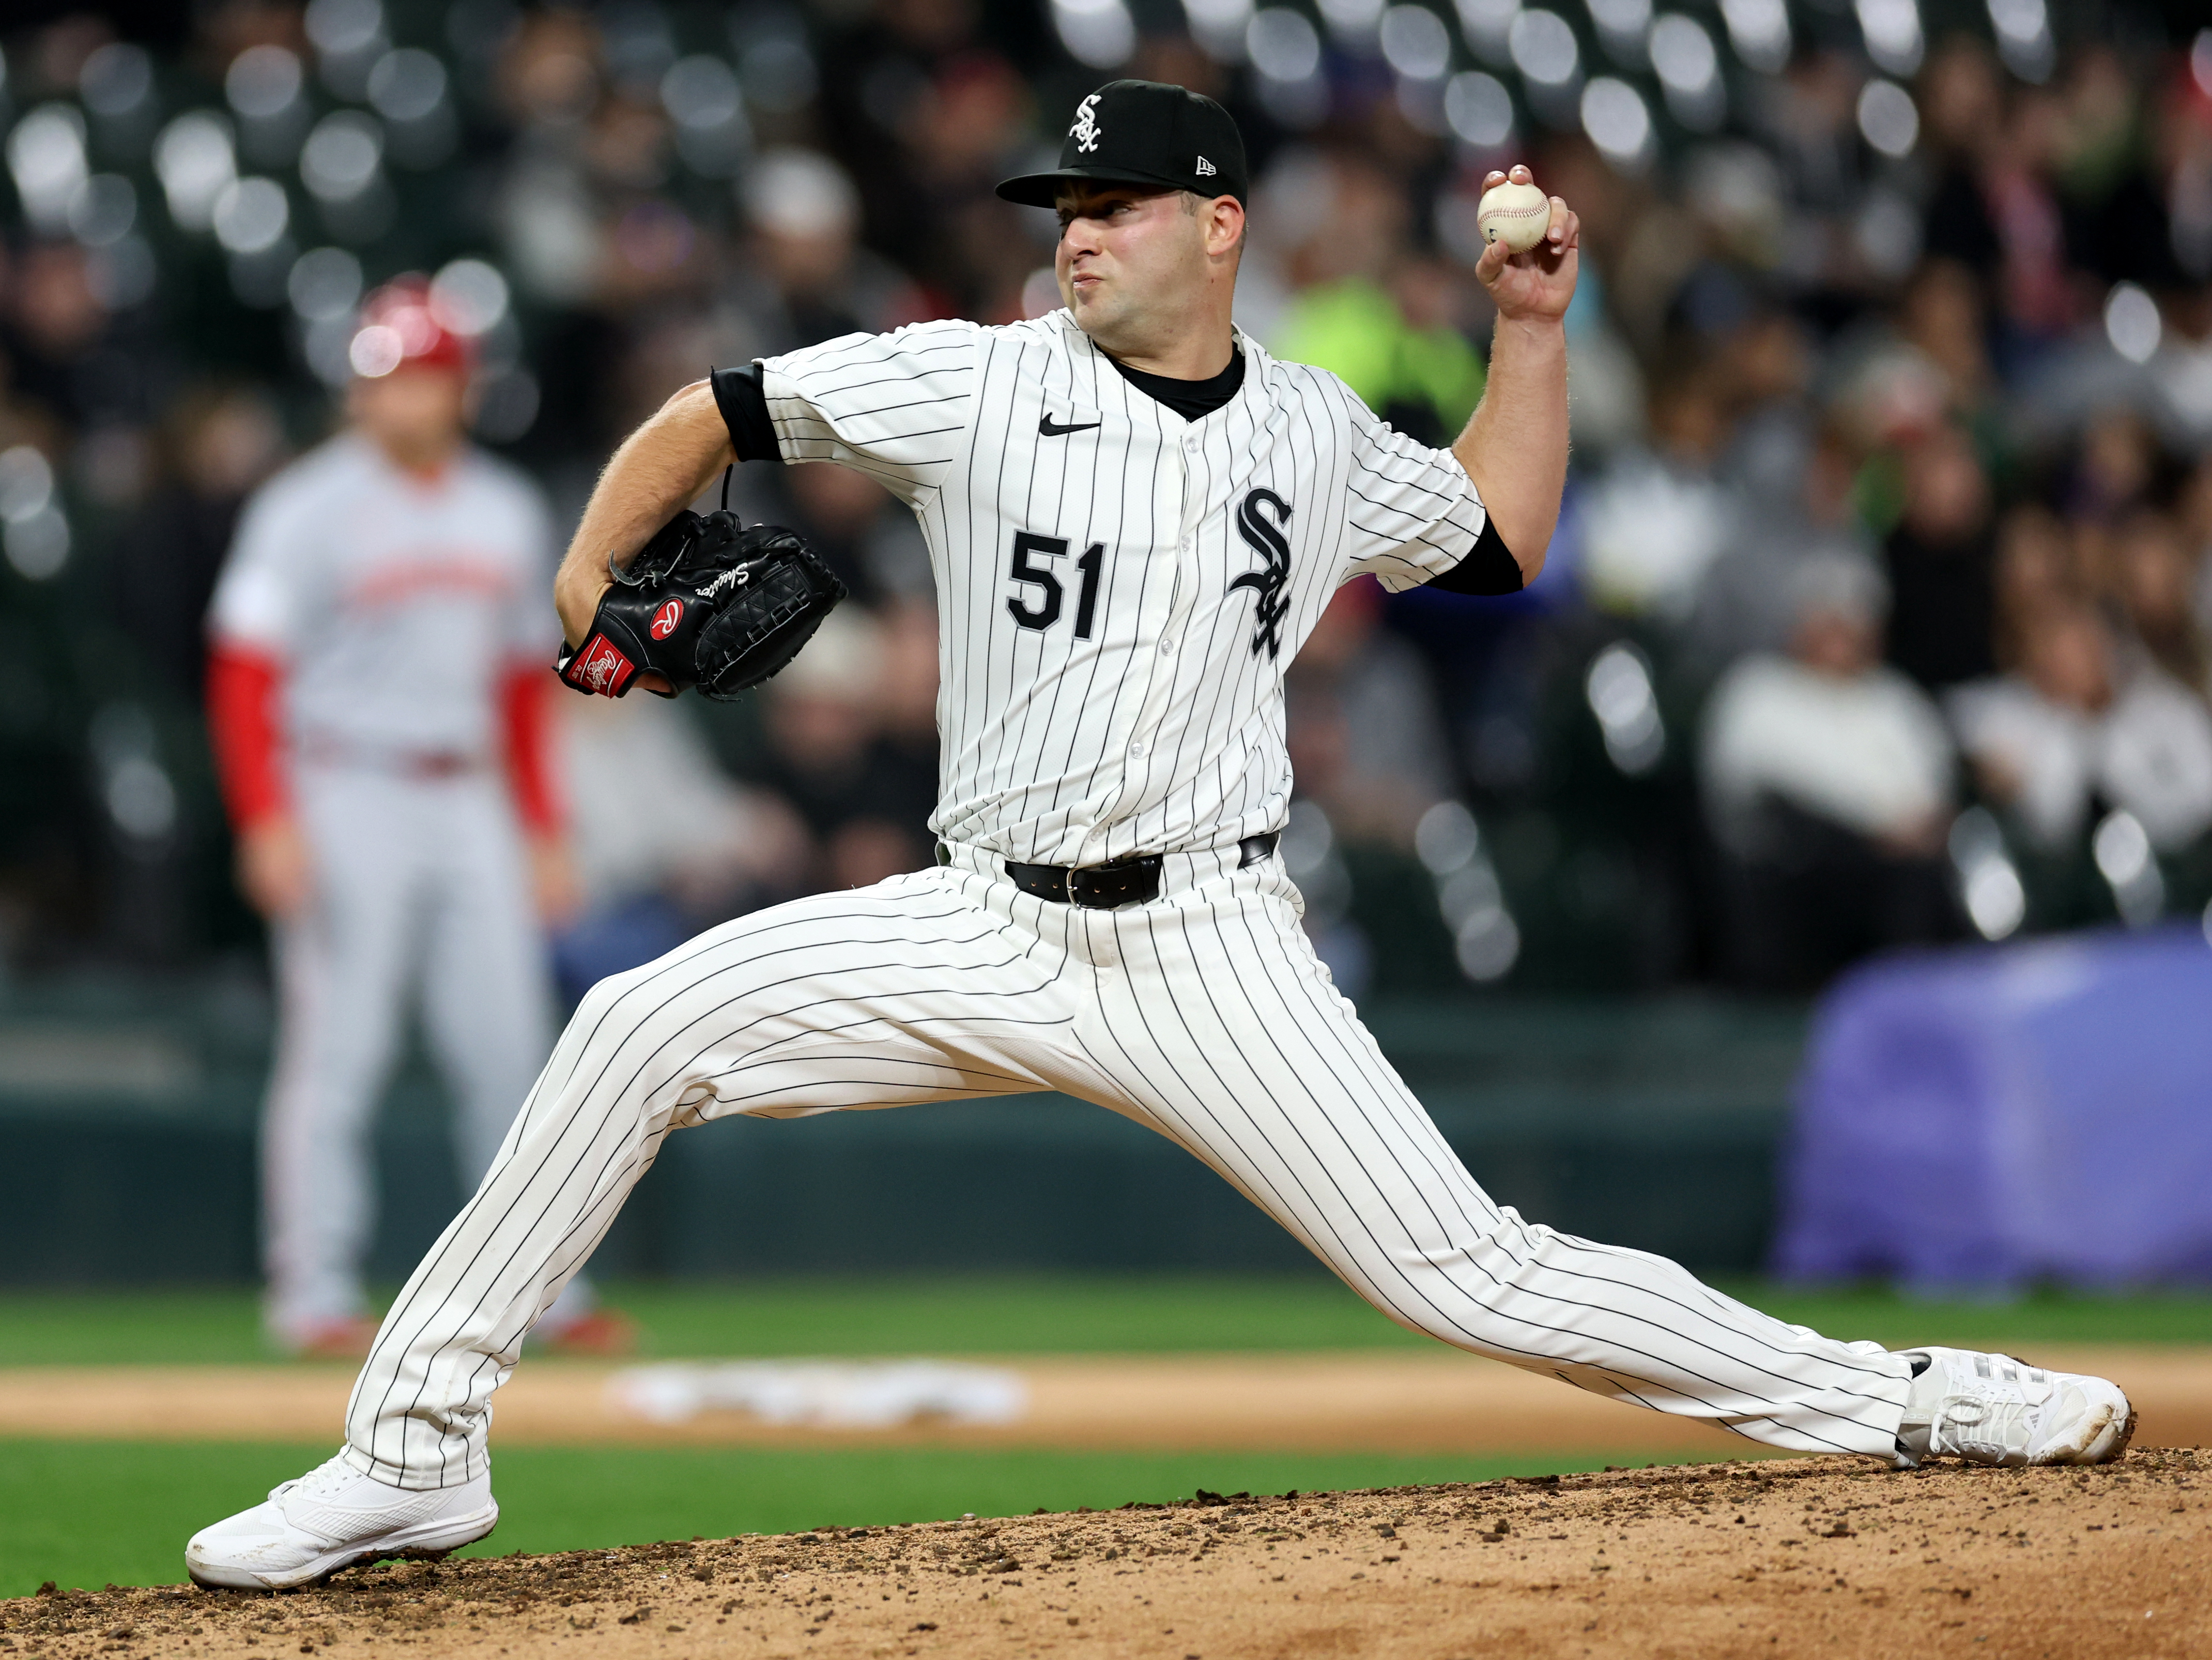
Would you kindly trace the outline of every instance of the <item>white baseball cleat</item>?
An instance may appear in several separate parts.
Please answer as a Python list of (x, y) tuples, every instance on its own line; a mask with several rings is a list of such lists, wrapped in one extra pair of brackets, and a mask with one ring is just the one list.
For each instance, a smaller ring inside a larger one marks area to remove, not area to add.
[(1975, 1463), (2009, 1467), (2056, 1464), (2098, 1464), (2118, 1458), (2127, 1446), (2135, 1428), (2135, 1412), (2120, 1388), (2101, 1377), (2042, 1370), (2006, 1355), (1932, 1347), (1899, 1353), (1921, 1367), (1914, 1378), (1898, 1436), (1899, 1468), (1914, 1468), (1929, 1456), (1956, 1456)]
[(309, 1584), (349, 1566), (389, 1557), (438, 1558), (491, 1534), (499, 1517), (488, 1473), (458, 1487), (421, 1492), (407, 1491), (356, 1473), (340, 1454), (297, 1480), (281, 1484), (264, 1502), (204, 1529), (189, 1541), (185, 1557), (191, 1579), (204, 1587), (275, 1590)]

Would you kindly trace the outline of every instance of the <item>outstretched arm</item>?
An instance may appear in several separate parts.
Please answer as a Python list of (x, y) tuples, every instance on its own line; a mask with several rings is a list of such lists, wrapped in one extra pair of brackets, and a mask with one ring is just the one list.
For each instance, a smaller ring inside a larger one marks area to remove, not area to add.
[(676, 512), (700, 496), (719, 471), (735, 459), (729, 432), (707, 380), (682, 388), (619, 447), (601, 474), (555, 580), (555, 603), (571, 647), (586, 639), (601, 597), (611, 585), (610, 569), (632, 557)]
[[(1577, 273), (1579, 221), (1560, 198), (1553, 197), (1547, 236), (1527, 253), (1512, 254), (1502, 241), (1488, 246), (1474, 269), (1498, 307), (1487, 381), (1482, 399), (1452, 449), (1473, 480), (1495, 529), (1520, 566), (1524, 584), (1538, 575), (1559, 516), (1568, 457), (1567, 362), (1563, 323)], [(1534, 182), (1528, 167), (1516, 165), (1510, 176), (1515, 184)], [(1485, 191), (1506, 180), (1508, 174), (1492, 172), (1484, 181)]]

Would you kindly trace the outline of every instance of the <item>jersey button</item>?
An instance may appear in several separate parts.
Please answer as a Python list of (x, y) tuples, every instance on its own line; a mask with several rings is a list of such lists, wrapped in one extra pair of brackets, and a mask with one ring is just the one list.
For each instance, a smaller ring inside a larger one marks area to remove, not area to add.
[(1141, 758), (1146, 752), (1146, 745), (1141, 740), (1132, 744), (1129, 748), (1129, 753), (1133, 758)]

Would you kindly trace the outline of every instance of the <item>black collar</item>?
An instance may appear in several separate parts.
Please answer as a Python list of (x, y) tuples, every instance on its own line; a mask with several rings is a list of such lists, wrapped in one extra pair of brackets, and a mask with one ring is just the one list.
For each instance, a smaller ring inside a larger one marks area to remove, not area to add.
[(1133, 386), (1185, 418), (1194, 422), (1226, 405), (1240, 391), (1245, 371), (1245, 357), (1241, 349), (1233, 348), (1231, 362), (1220, 374), (1205, 380), (1194, 380), (1167, 377), (1134, 369), (1105, 354), (1121, 375)]

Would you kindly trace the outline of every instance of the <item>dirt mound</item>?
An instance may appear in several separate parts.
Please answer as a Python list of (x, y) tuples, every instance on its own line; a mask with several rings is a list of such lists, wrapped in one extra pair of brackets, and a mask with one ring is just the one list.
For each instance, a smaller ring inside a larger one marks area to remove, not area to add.
[(0, 1649), (19, 1656), (259, 1655), (492, 1654), (943, 1657), (1028, 1655), (1233, 1657), (1653, 1655), (1907, 1655), (2185, 1656), (2212, 1651), (2212, 1454), (2142, 1449), (2103, 1468), (1999, 1471), (1945, 1464), (1900, 1475), (1845, 1459), (1738, 1462), (1349, 1493), (1200, 1496), (1175, 1505), (642, 1546), (618, 1550), (356, 1569), (316, 1590), (272, 1597), (177, 1588), (52, 1595), (0, 1602)]

